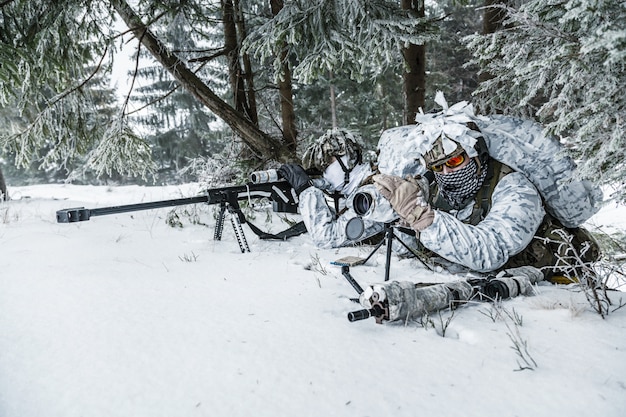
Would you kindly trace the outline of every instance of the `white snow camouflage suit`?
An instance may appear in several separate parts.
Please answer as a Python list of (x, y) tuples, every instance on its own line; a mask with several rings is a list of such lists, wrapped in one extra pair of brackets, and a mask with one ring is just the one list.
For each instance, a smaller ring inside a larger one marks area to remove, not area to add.
[[(553, 227), (563, 227), (546, 213), (541, 193), (526, 176), (492, 160), (490, 170), (496, 168), (492, 178), (486, 179), (480, 199), (488, 200), (488, 204), (471, 203), (459, 211), (449, 210), (432, 201), (435, 212), (433, 223), (419, 234), (419, 245), (413, 236), (403, 235), (403, 240), (419, 250), (425, 248), (433, 252), (433, 259), (442, 258), (445, 266), (455, 266), (483, 273), (529, 264), (538, 267), (549, 267), (554, 261), (554, 255), (547, 256), (545, 248), (535, 236), (546, 236)], [(336, 210), (328, 205), (326, 196), (320, 188), (324, 188), (323, 181), (301, 192), (299, 206), (301, 214), (314, 243), (321, 248), (340, 247), (356, 243), (346, 238), (345, 229), (347, 222), (357, 215), (350, 206), (354, 193), (362, 191), (363, 186), (346, 198), (348, 207), (340, 216), (336, 217)], [(421, 156), (412, 143), (416, 138), (413, 134), (414, 124), (384, 131), (379, 144), (379, 155), (378, 166), (381, 173), (400, 176), (424, 174), (426, 170)], [(584, 213), (577, 222), (581, 223), (597, 211), (597, 201), (581, 201), (580, 196), (572, 194), (571, 206)], [(522, 120), (510, 118), (499, 120), (499, 126), (514, 135), (528, 135)], [(360, 241), (383, 232), (384, 224), (371, 217), (364, 217), (365, 232)], [(507, 149), (494, 149), (490, 146), (489, 151), (499, 155), (506, 154)], [(363, 180), (370, 175), (369, 171), (363, 174)], [(483, 119), (481, 128), (485, 127), (487, 122)], [(545, 269), (547, 278), (552, 272)], [(376, 202), (382, 207), (385, 201)], [(486, 142), (490, 144), (489, 138), (485, 135)], [(376, 197), (384, 200), (378, 193)]]
[[(337, 217), (337, 209), (332, 202), (327, 201), (331, 198), (323, 190), (327, 189), (329, 184), (324, 179), (315, 179), (311, 181), (315, 185), (306, 189), (299, 195), (299, 210), (308, 232), (315, 245), (321, 248), (333, 248), (351, 245), (358, 243), (347, 238), (345, 230), (348, 222), (357, 215), (349, 204), (356, 193), (362, 191), (361, 186), (355, 189), (351, 195), (341, 197), (338, 209), (341, 214)], [(365, 240), (380, 233), (384, 230), (384, 223), (370, 219), (364, 219), (365, 232), (359, 241)], [(361, 170), (359, 182), (363, 181), (372, 174), (371, 169)], [(381, 195), (379, 204), (388, 204)]]
[[(420, 234), (420, 242), (428, 249), (449, 261), (479, 272), (493, 271), (505, 264), (511, 254), (519, 253), (530, 243), (545, 214), (539, 194), (529, 180), (519, 173), (513, 173), (504, 177), (494, 190), (491, 211), (480, 226), (473, 226), (462, 223), (472, 212), (472, 206), (461, 212), (452, 214), (437, 210), (433, 224)], [(323, 180), (313, 180), (315, 187), (309, 187), (301, 193), (299, 204), (300, 214), (315, 245), (321, 248), (331, 248), (351, 245), (355, 243), (346, 237), (345, 230), (348, 221), (357, 216), (350, 204), (355, 193), (363, 191), (364, 187), (358, 188), (342, 202), (349, 205), (337, 218), (335, 208), (329, 205), (326, 194), (322, 191), (325, 185)], [(384, 224), (368, 216), (363, 218), (365, 231), (361, 241), (383, 232)], [(380, 206), (387, 202), (383, 197), (377, 194), (382, 200)], [(370, 175), (371, 171), (363, 175), (363, 180)], [(410, 241), (409, 237), (403, 236), (403, 240)]]
[[(471, 205), (465, 210), (458, 213), (447, 213), (437, 209), (433, 224), (420, 234), (420, 242), (428, 249), (448, 260), (479, 272), (493, 271), (505, 264), (511, 254), (515, 254), (523, 250), (531, 241), (545, 214), (538, 191), (521, 173), (511, 173), (504, 178), (493, 191), (491, 212), (479, 226), (474, 226), (463, 223), (473, 210)], [(358, 215), (349, 207), (337, 218), (335, 209), (327, 200), (327, 195), (323, 191), (326, 182), (322, 180), (313, 180), (314, 186), (306, 189), (299, 195), (299, 210), (308, 232), (315, 245), (321, 248), (332, 248), (355, 244), (346, 237), (345, 230), (348, 221)], [(362, 239), (373, 236), (383, 231), (384, 225), (365, 216), (364, 220), (365, 232)], [(386, 132), (382, 135), (407, 136), (413, 126), (404, 126)], [(395, 161), (379, 161), (383, 166), (392, 165), (397, 168), (406, 163), (400, 154), (393, 154)], [(362, 190), (358, 188), (353, 194), (345, 197), (344, 203), (349, 205), (354, 194)], [(426, 171), (420, 165), (411, 175)], [(371, 174), (371, 170), (363, 174), (363, 180)]]
[[(446, 261), (482, 273), (525, 265), (545, 267), (543, 271), (548, 279), (553, 273), (556, 260), (554, 254), (558, 245), (547, 246), (534, 236), (557, 238), (552, 232), (563, 227), (552, 215), (547, 214), (542, 195), (528, 177), (490, 158), (489, 169), (496, 171), (491, 178), (487, 178), (477, 197), (464, 208), (458, 211), (450, 210), (431, 200), (435, 213), (433, 223), (419, 234), (419, 243)], [(382, 173), (404, 177), (426, 173), (423, 158), (417, 150), (420, 146), (415, 146), (415, 140), (420, 140), (414, 133), (415, 125), (397, 127), (384, 132), (379, 143), (379, 169)], [(576, 225), (580, 225), (598, 210), (601, 199), (601, 192), (590, 184), (584, 184), (594, 191), (583, 190), (579, 193), (564, 191), (560, 197), (572, 211), (577, 213)], [(510, 135), (535, 140), (521, 119), (496, 116), (490, 120), (484, 117), (478, 120), (481, 130), (491, 124), (497, 124), (498, 128), (506, 130)], [(508, 149), (500, 142), (489, 140), (488, 133), (482, 132), (491, 155), (497, 155), (500, 160), (514, 160), (523, 156), (515, 154), (516, 149)], [(538, 184), (540, 188), (555, 193), (554, 178), (545, 177), (546, 184)], [(431, 190), (431, 196), (436, 194), (436, 188)], [(535, 168), (545, 170), (545, 166)]]

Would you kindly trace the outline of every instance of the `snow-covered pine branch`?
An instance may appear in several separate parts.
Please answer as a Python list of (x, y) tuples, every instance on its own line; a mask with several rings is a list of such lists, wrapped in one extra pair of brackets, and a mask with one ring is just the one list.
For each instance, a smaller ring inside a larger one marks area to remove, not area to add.
[(412, 16), (406, 11), (401, 10), (397, 2), (382, 0), (363, 0), (344, 2), (325, 0), (314, 2), (303, 0), (285, 2), (283, 8), (276, 17), (261, 26), (251, 34), (245, 44), (245, 48), (262, 60), (272, 59), (278, 76), (281, 63), (275, 49), (277, 45), (283, 45), (293, 54), (297, 63), (293, 69), (294, 77), (307, 82), (328, 71), (341, 69), (356, 79), (362, 79), (369, 74), (378, 73), (396, 62), (400, 48), (410, 43), (421, 44), (435, 37), (436, 30), (428, 20)]
[[(542, 0), (535, 0), (524, 4), (518, 9), (507, 8), (506, 29), (488, 36), (474, 35), (465, 40), (474, 54), (473, 64), (478, 64), (491, 78), (480, 86), (475, 93), (479, 107), (489, 111), (503, 111), (508, 114), (531, 115), (545, 123), (547, 131), (562, 137), (580, 162), (579, 174), (624, 188), (626, 172), (621, 162), (626, 156), (626, 98), (622, 91), (626, 81), (626, 10), (621, 1), (589, 2), (585, 0), (570, 0), (558, 3)], [(620, 193), (619, 199), (625, 200), (624, 194)]]

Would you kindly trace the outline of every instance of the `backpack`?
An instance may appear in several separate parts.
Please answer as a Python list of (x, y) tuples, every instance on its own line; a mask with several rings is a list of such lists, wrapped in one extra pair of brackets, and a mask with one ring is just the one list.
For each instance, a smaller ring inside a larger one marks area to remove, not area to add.
[(477, 118), (476, 123), (482, 132), (491, 157), (524, 174), (536, 187), (544, 199), (546, 211), (566, 227), (571, 228), (578, 227), (599, 211), (603, 196), (600, 188), (589, 181), (575, 178), (576, 163), (563, 152), (562, 146), (556, 138), (545, 135), (542, 126), (532, 121), (498, 115), (487, 118)]

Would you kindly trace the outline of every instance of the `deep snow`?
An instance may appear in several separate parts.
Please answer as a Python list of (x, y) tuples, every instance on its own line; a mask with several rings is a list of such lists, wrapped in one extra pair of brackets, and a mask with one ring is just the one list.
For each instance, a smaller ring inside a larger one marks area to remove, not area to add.
[[(518, 327), (512, 318), (497, 318), (492, 304), (478, 302), (456, 310), (443, 338), (440, 329), (451, 312), (431, 316), (435, 327), (398, 323), (376, 324), (373, 319), (350, 323), (345, 314), (361, 307), (349, 300), (357, 294), (330, 262), (345, 255), (368, 255), (372, 247), (318, 250), (305, 234), (285, 242), (261, 241), (244, 225), (251, 252), (242, 254), (228, 223), (221, 241), (213, 241), (213, 219), (203, 206), (201, 220), (208, 225), (167, 226), (164, 220), (168, 209), (96, 217), (86, 223), (56, 224), (55, 210), (76, 206), (97, 207), (191, 196), (198, 190), (196, 184), (172, 187), (111, 187), (48, 185), (10, 188), (13, 200), (0, 205), (0, 243), (0, 417), (5, 417), (338, 416), (593, 416), (626, 416), (626, 308), (617, 309), (604, 320), (590, 309), (582, 294), (569, 287), (540, 284), (536, 295), (503, 301), (503, 310), (523, 321)], [(436, 282), (457, 278), (427, 272), (415, 260), (392, 258), (391, 279)], [(352, 268), (352, 275), (363, 285), (384, 280), (384, 247), (365, 265)], [(622, 207), (608, 206), (590, 223), (625, 228)], [(512, 348), (517, 329), (537, 367), (533, 370), (518, 370), (525, 363)], [(265, 215), (258, 214), (255, 224), (266, 229)], [(272, 231), (283, 229), (275, 215)], [(618, 303), (624, 294), (616, 291), (612, 298)]]

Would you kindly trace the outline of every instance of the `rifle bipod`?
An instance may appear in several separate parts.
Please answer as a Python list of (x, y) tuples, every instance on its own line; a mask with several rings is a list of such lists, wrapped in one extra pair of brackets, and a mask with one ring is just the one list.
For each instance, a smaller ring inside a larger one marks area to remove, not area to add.
[(236, 238), (242, 253), (247, 252), (251, 252), (241, 223), (241, 217), (245, 223), (245, 218), (240, 209), (232, 207), (229, 203), (224, 202), (220, 204), (220, 210), (216, 222), (214, 234), (214, 240), (221, 241), (226, 213), (227, 209), (230, 216), (230, 221)]
[[(418, 253), (407, 245), (394, 231), (394, 227), (400, 230), (399, 231), (408, 235), (415, 235), (415, 232), (409, 229), (394, 225), (392, 222), (384, 223), (384, 237), (374, 248), (366, 258), (360, 258), (348, 257), (332, 262), (332, 263), (341, 267), (343, 276), (354, 289), (360, 297), (350, 299), (351, 301), (359, 303), (364, 290), (350, 273), (350, 266), (363, 265), (384, 245), (386, 246), (384, 281), (389, 281), (393, 243), (394, 239), (407, 250), (415, 255), (417, 259), (421, 261), (427, 269), (432, 270), (420, 257)], [(365, 319), (373, 316), (379, 324), (388, 319), (389, 315), (388, 308), (385, 303), (376, 302), (372, 304), (372, 308), (355, 311), (348, 313), (348, 320), (352, 322)]]
[(398, 228), (403, 233), (408, 235), (415, 236), (415, 232), (409, 229), (403, 227), (395, 226), (390, 222), (384, 224), (384, 236), (369, 254), (366, 258), (345, 257), (332, 262), (331, 263), (342, 267), (342, 274), (357, 292), (360, 295), (363, 291), (355, 279), (351, 276), (349, 268), (351, 266), (361, 265), (367, 263), (372, 256), (384, 245), (386, 245), (385, 266), (384, 281), (388, 281), (389, 279), (393, 246), (394, 239), (408, 251), (416, 256), (417, 259), (421, 261), (427, 269), (431, 269), (427, 264), (422, 261), (416, 251), (408, 246), (394, 231), (394, 228)]

